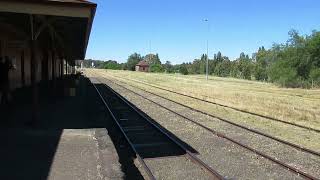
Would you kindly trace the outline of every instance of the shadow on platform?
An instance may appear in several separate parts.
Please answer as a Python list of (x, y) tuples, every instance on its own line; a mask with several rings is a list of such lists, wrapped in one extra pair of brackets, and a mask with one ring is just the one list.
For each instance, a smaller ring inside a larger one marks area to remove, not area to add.
[[(0, 179), (18, 180), (23, 179), (41, 180), (50, 179), (50, 173), (54, 159), (62, 134), (65, 129), (83, 129), (106, 128), (116, 149), (121, 167), (126, 179), (144, 179), (134, 162), (135, 156), (130, 147), (110, 117), (91, 83), (87, 78), (81, 77), (79, 81), (75, 92), (76, 96), (65, 96), (65, 85), (66, 79), (57, 81), (54, 83), (42, 83), (38, 85), (39, 99), (38, 120), (30, 126), (32, 115), (32, 109), (31, 88), (23, 88), (16, 90), (13, 94), (14, 97), (10, 106), (0, 107), (0, 135), (3, 140), (0, 149)], [(193, 148), (169, 132), (167, 131), (172, 137), (187, 147), (192, 152), (197, 153)], [(167, 154), (167, 156), (173, 156), (176, 154)], [(166, 131), (166, 130), (158, 124), (157, 125)], [(155, 154), (152, 158), (157, 158)]]
[(4, 106), (0, 107), (0, 135), (3, 140), (0, 149), (0, 179), (8, 179), (13, 180), (17, 179), (44, 180), (49, 178), (50, 172), (54, 157), (58, 147), (60, 139), (64, 129), (79, 129), (106, 128), (105, 122), (108, 115), (99, 109), (98, 100), (96, 94), (88, 82), (84, 77), (79, 82), (79, 88), (76, 88), (76, 96), (72, 97), (64, 95), (63, 83), (66, 81), (56, 81), (55, 84), (51, 83), (42, 83), (38, 85), (39, 101), (38, 120), (30, 125), (32, 114), (31, 88), (21, 88), (12, 93), (13, 95), (12, 103), (8, 106)]

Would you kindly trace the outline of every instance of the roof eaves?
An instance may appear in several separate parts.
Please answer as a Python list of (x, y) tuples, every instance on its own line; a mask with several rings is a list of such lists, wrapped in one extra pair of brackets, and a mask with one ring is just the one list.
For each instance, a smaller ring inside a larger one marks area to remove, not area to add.
[(29, 3), (37, 4), (41, 4), (58, 5), (66, 5), (80, 7), (87, 7), (96, 8), (97, 6), (98, 5), (94, 3), (86, 0), (0, 0), (0, 1), (11, 2)]

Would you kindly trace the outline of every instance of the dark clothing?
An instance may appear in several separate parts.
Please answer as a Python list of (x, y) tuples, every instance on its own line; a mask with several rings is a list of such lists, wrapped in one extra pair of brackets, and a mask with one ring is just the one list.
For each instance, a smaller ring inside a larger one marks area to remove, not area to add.
[(5, 64), (1, 62), (0, 65), (0, 90), (1, 92), (4, 86), (4, 82), (5, 83), (7, 77), (5, 68)]
[(9, 78), (9, 72), (13, 67), (11, 63), (7, 61), (4, 63), (0, 63), (0, 91), (2, 95), (1, 100), (1, 104), (8, 104), (9, 100), (10, 83)]
[(9, 70), (12, 69), (12, 65), (8, 62), (4, 62), (6, 63), (2, 63), (1, 76), (2, 76), (4, 80), (8, 81), (9, 77)]
[(7, 90), (9, 87), (9, 71), (12, 67), (12, 65), (8, 63), (0, 63), (0, 84), (1, 90)]

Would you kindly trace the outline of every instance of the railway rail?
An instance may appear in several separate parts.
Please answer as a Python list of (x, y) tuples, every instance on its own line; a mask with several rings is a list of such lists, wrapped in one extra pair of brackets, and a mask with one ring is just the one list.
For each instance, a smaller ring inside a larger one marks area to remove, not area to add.
[[(193, 123), (203, 128), (213, 134), (221, 138), (223, 138), (231, 142), (248, 150), (271, 161), (296, 174), (300, 175), (306, 179), (310, 179), (314, 180), (319, 179), (315, 177), (296, 168), (280, 161), (266, 154), (246, 145), (240, 142), (229, 137), (222, 133), (212, 129), (202, 124), (195, 121), (196, 120), (191, 119), (160, 104), (130, 89), (126, 88), (126, 87), (108, 79), (104, 78), (104, 79), (109, 81), (126, 90), (134, 94), (143, 98), (148, 101), (153, 103), (162, 108), (167, 110), (172, 113), (181, 117), (188, 121)], [(162, 97), (155, 94), (152, 94), (160, 97)], [(133, 87), (138, 89), (140, 88), (137, 87)], [(122, 83), (126, 84), (128, 83), (125, 83), (121, 81)], [(134, 86), (130, 85), (128, 85), (132, 87)], [(182, 105), (180, 102), (179, 105)], [(182, 106), (189, 107), (184, 105)], [(146, 90), (140, 89), (144, 91)], [(146, 91), (146, 92), (151, 93), (147, 91)]]
[(182, 96), (194, 99), (200, 101), (215, 105), (226, 108), (234, 110), (239, 112), (248, 114), (266, 119), (290, 125), (304, 129), (315, 132), (320, 133), (320, 129), (316, 129), (311, 127), (305, 126), (291, 122), (290, 122), (272, 117), (256, 113), (248, 111), (234, 107), (229, 106), (222, 104), (203, 99), (189, 95), (177, 92), (169, 89), (156, 86), (145, 82), (131, 79), (121, 77), (117, 77), (124, 79), (140, 83), (151, 87), (165, 91), (176, 94)]
[[(212, 179), (217, 179), (221, 180), (225, 178), (197, 157), (179, 142), (173, 138), (167, 133), (157, 125), (149, 119), (146, 115), (141, 112), (128, 101), (115, 91), (104, 83), (102, 87), (97, 85), (93, 84), (96, 91), (104, 105), (111, 115), (112, 118), (129, 144), (131, 148), (134, 152), (138, 161), (141, 164), (149, 179), (152, 180), (156, 179), (149, 168), (143, 158), (148, 158), (152, 157), (156, 154), (165, 155), (169, 155), (173, 154), (175, 155), (182, 154), (186, 155), (186, 157), (199, 166), (204, 170), (209, 173)], [(159, 148), (159, 146), (166, 147), (164, 148)]]
[(209, 113), (196, 109), (181, 103), (165, 97), (154, 93), (149, 91), (144, 90), (144, 89), (139, 87), (133, 86), (125, 82), (121, 81), (123, 83), (127, 85), (141, 90), (142, 91), (149, 93), (153, 95), (167, 100), (174, 103), (182, 106), (196, 112), (200, 113), (227, 123), (246, 130), (251, 132), (271, 139), (283, 144), (285, 144), (292, 147), (297, 149), (314, 155), (320, 157), (320, 153), (316, 151), (309, 149), (293, 143), (287, 141), (270, 135), (260, 131), (253, 129), (250, 128), (237, 123), (235, 123), (227, 119), (213, 115)]

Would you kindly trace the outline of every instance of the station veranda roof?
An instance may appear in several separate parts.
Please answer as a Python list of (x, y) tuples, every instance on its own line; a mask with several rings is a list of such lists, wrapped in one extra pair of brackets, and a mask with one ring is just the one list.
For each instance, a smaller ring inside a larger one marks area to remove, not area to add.
[(10, 29), (20, 36), (22, 40), (21, 43), (24, 46), (28, 46), (29, 40), (36, 39), (38, 44), (42, 47), (53, 48), (61, 56), (69, 61), (73, 61), (79, 59), (84, 59), (91, 30), (91, 28), (96, 8), (96, 4), (82, 0), (0, 0), (0, 27)]

